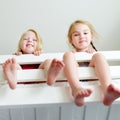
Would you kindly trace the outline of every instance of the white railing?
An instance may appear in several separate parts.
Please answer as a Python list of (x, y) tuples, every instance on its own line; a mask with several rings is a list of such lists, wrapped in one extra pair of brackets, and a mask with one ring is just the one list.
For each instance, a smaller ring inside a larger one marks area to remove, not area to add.
[[(73, 102), (73, 97), (72, 99), (71, 91), (63, 72), (62, 71), (57, 80), (57, 81), (64, 80), (64, 82), (56, 82), (54, 86), (49, 86), (45, 83), (27, 84), (18, 84), (16, 89), (15, 90), (11, 90), (8, 85), (5, 79), (3, 74), (2, 67), (0, 69), (0, 106), (19, 105), (23, 105), (42, 104), (55, 104), (60, 103)], [(62, 60), (63, 53), (44, 53), (39, 56), (29, 55), (23, 55), (19, 56), (11, 55), (0, 55), (0, 66), (4, 63), (6, 59), (10, 58), (15, 57), (18, 63), (23, 64), (28, 64), (39, 63), (49, 58), (50, 59), (56, 58)], [(45, 81), (44, 75), (42, 70), (36, 69), (32, 69), (34, 70), (18, 70), (17, 74), (17, 78), (18, 82), (28, 82), (33, 81), (31, 82), (40, 81)], [(93, 92), (91, 96), (86, 98), (85, 99), (86, 102), (94, 102), (101, 101), (102, 99), (102, 91), (100, 87), (99, 82), (96, 80), (97, 81), (81, 82), (82, 85), (83, 83), (84, 87), (87, 87), (93, 89)], [(97, 79), (93, 68), (86, 67), (77, 68), (80, 75), (80, 79), (93, 79)], [(101, 53), (105, 55), (105, 56), (108, 61), (117, 62), (115, 61), (120, 62), (120, 51), (100, 51)], [(120, 86), (120, 65), (115, 65), (117, 66), (110, 66), (111, 76), (115, 84)], [(79, 61), (89, 61), (91, 58), (93, 54), (81, 53), (77, 53), (75, 58)]]

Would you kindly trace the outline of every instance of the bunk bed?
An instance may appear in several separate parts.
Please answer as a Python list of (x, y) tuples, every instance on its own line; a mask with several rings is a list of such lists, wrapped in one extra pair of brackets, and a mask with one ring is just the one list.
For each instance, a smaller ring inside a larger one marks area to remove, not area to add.
[[(74, 107), (74, 102), (73, 98), (71, 94), (71, 90), (68, 83), (63, 71), (61, 73), (58, 78), (56, 83), (52, 86), (47, 85), (45, 80), (43, 71), (38, 69), (30, 70), (18, 70), (17, 73), (17, 78), (19, 83), (21, 83), (21, 84), (17, 84), (17, 88), (15, 90), (11, 90), (8, 85), (6, 80), (5, 79), (2, 69), (2, 65), (8, 58), (12, 58), (15, 57), (18, 63), (23, 64), (36, 64), (41, 62), (48, 58), (51, 59), (56, 58), (62, 60), (62, 57), (64, 53), (44, 53), (39, 56), (29, 55), (23, 55), (19, 56), (11, 55), (0, 55), (0, 105), (1, 109), (7, 108), (10, 109), (15, 110), (11, 108), (26, 107), (27, 107), (27, 109), (31, 107), (37, 108), (38, 106), (43, 108), (45, 105), (49, 106), (54, 105), (60, 106), (61, 105), (68, 106), (62, 111), (66, 111), (66, 110), (70, 111), (70, 105), (71, 103)], [(78, 69), (80, 79), (84, 80), (89, 79), (86, 81), (80, 81), (81, 83), (84, 87), (90, 88), (94, 91), (93, 92), (91, 96), (85, 98), (85, 102), (88, 107), (86, 108), (89, 108), (89, 106), (94, 105), (102, 104), (103, 94), (102, 90), (96, 76), (93, 68), (86, 67), (82, 67)], [(109, 64), (110, 61), (110, 70), (112, 79), (112, 82), (118, 86), (120, 86), (120, 51), (100, 51), (106, 58)], [(89, 61), (94, 53), (92, 54), (82, 52), (80, 53), (76, 53), (76, 60), (79, 61)], [(119, 97), (113, 104), (115, 105), (119, 105), (120, 101)], [(101, 109), (106, 109), (107, 112), (110, 112), (103, 104)], [(35, 84), (22, 84), (24, 82), (31, 82)], [(84, 105), (83, 107), (80, 107), (80, 111), (82, 108), (86, 109)], [(94, 82), (89, 80), (94, 79)], [(0, 114), (1, 112), (3, 110), (0, 110)], [(97, 110), (93, 110), (94, 112)], [(113, 64), (111, 64), (112, 61)], [(69, 119), (72, 120), (72, 118)], [(74, 108), (77, 109), (79, 108)], [(83, 113), (84, 109), (82, 112)], [(87, 120), (89, 119), (84, 119)]]

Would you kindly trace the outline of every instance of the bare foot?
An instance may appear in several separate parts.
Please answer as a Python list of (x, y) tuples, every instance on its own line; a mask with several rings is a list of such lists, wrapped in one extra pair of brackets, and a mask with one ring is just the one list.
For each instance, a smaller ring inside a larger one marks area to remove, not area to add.
[(90, 96), (92, 92), (92, 90), (91, 89), (87, 89), (82, 88), (78, 89), (72, 93), (75, 99), (75, 104), (78, 106), (83, 106), (84, 104), (84, 98)]
[(56, 79), (63, 68), (64, 67), (64, 63), (63, 62), (56, 59), (53, 59), (51, 63), (50, 67), (48, 71), (47, 78), (47, 84), (50, 85), (54, 84), (56, 80)]
[(17, 82), (16, 78), (17, 80), (17, 75), (16, 77), (17, 73), (17, 64), (15, 59), (13, 58), (11, 59), (6, 60), (6, 61), (3, 65), (3, 71), (6, 78), (11, 89), (15, 89)]
[(113, 101), (120, 97), (120, 89), (117, 88), (112, 84), (111, 83), (108, 87), (104, 97), (104, 100), (103, 101), (104, 105), (111, 105)]

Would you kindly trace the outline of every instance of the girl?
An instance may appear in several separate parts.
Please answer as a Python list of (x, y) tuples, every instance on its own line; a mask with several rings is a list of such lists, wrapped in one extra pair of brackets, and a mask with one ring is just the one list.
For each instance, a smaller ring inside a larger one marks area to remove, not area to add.
[[(47, 83), (48, 85), (52, 85), (55, 81), (55, 80), (59, 73), (62, 69), (64, 65), (63, 62), (60, 61), (56, 59), (50, 60), (48, 60), (48, 59), (44, 61), (44, 62), (40, 64), (28, 65), (20, 65), (16, 62), (15, 58), (10, 59), (6, 60), (4, 64), (3, 65), (3, 71), (6, 78), (11, 89), (15, 89), (16, 88), (17, 80), (17, 75), (16, 77), (17, 70), (24, 69), (35, 69), (39, 68), (40, 69), (44, 69), (45, 71), (45, 75), (47, 78)], [(15, 54), (15, 55), (28, 54), (33, 54), (38, 56), (39, 55), (42, 53), (42, 41), (38, 33), (36, 33), (38, 32), (32, 29), (27, 30), (25, 33), (24, 32), (20, 39), (18, 46), (18, 50)]]
[[(120, 97), (120, 89), (117, 88), (112, 84), (110, 74), (109, 67), (103, 55), (99, 53), (94, 54), (92, 58), (89, 63), (77, 63), (77, 61), (75, 59), (74, 53), (77, 52), (85, 52), (92, 53), (97, 50), (96, 49), (93, 44), (93, 41), (94, 39), (97, 35), (96, 31), (95, 31), (93, 26), (88, 22), (86, 21), (78, 20), (71, 24), (71, 25), (68, 32), (68, 39), (70, 44), (74, 47), (75, 51), (70, 52), (66, 52), (63, 57), (64, 65), (65, 63), (64, 71), (70, 85), (72, 90), (72, 94), (75, 100), (76, 105), (80, 106), (84, 105), (84, 98), (90, 96), (92, 92), (92, 90), (90, 89), (86, 89), (81, 86), (78, 76), (77, 69), (78, 66), (85, 66), (94, 67), (95, 71), (96, 74), (101, 84), (102, 88), (104, 92), (104, 97), (103, 101), (104, 105), (111, 105), (113, 101)], [(89, 50), (89, 46), (90, 47), (92, 46), (96, 50)]]

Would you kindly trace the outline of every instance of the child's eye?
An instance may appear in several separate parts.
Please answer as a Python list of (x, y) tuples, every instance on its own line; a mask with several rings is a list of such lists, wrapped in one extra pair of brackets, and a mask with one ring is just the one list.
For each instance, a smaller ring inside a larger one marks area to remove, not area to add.
[(77, 33), (73, 34), (73, 36), (80, 36), (78, 35), (80, 34)]
[(25, 40), (29, 40), (26, 38), (22, 39)]
[(78, 36), (80, 34), (76, 34), (73, 36)]
[(33, 39), (33, 41), (37, 41), (37, 39)]
[(85, 35), (89, 33), (85, 32), (84, 35), (85, 33)]

